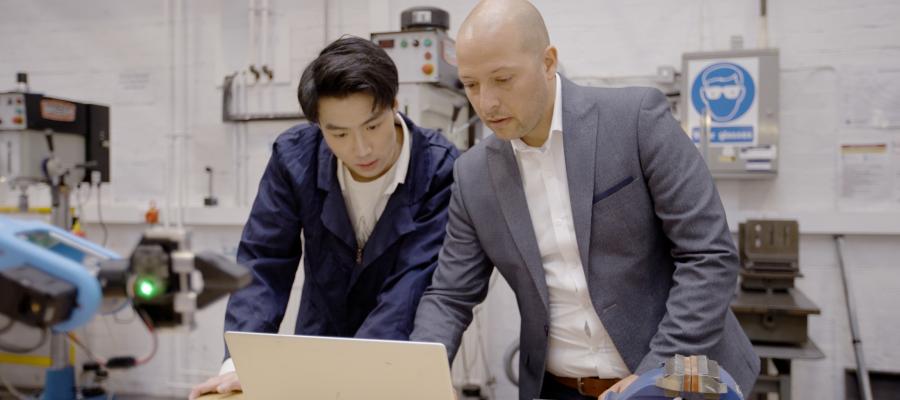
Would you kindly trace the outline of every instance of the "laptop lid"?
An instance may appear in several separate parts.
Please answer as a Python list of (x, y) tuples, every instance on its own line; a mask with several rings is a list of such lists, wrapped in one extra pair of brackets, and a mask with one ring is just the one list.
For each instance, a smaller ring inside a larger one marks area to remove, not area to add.
[(414, 399), (455, 400), (446, 351), (442, 344), (413, 342), (237, 332), (225, 332), (225, 339), (232, 356), (244, 393), (244, 399)]

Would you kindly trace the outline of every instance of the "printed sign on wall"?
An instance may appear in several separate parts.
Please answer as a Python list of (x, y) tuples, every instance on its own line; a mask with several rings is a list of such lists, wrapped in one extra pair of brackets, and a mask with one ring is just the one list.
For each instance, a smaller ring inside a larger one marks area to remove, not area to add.
[(758, 83), (759, 60), (755, 58), (732, 58), (734, 59), (697, 60), (689, 61), (687, 75), (690, 80), (688, 120), (688, 129), (695, 143), (700, 143), (701, 135), (701, 121), (708, 109), (710, 119), (709, 142), (710, 147), (737, 146), (756, 146), (758, 137)]

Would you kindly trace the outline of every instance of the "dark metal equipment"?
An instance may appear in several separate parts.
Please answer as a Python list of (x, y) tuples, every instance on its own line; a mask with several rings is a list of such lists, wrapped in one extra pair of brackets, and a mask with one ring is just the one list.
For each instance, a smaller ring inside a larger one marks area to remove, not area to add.
[(739, 249), (742, 267), (740, 290), (731, 306), (751, 341), (757, 342), (801, 345), (808, 340), (807, 333), (807, 316), (820, 313), (820, 309), (800, 291), (794, 288), (794, 280), (801, 276), (799, 268), (799, 229), (796, 221), (782, 220), (750, 220), (739, 225)]
[(799, 266), (799, 227), (797, 222), (792, 220), (749, 220), (739, 225), (739, 249), (741, 264), (741, 278), (740, 287), (731, 307), (762, 361), (762, 375), (748, 398), (754, 398), (770, 393), (778, 393), (783, 400), (790, 397), (790, 379), (791, 359), (815, 359), (825, 356), (808, 337), (808, 316), (820, 314), (820, 309), (801, 291), (794, 286), (795, 279), (802, 276)]
[(819, 308), (800, 291), (792, 288), (784, 292), (751, 291), (743, 290), (739, 292), (733, 304), (732, 308), (745, 332), (754, 342), (777, 343), (791, 345), (801, 345), (807, 341), (807, 317), (812, 314), (819, 314)]

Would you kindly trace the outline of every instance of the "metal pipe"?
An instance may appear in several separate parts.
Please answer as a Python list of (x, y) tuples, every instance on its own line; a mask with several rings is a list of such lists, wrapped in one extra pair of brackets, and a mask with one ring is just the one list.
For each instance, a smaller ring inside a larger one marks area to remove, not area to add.
[(175, 102), (175, 92), (176, 88), (175, 77), (175, 49), (176, 43), (175, 36), (175, 8), (174, 4), (175, 0), (170, 0), (165, 3), (167, 8), (166, 13), (169, 20), (169, 79), (170, 83), (169, 92), (169, 96), (170, 114), (169, 118), (170, 124), (169, 130), (171, 134), (168, 151), (168, 161), (165, 167), (164, 190), (165, 188), (164, 212), (162, 213), (163, 227), (170, 228), (170, 217), (172, 214), (172, 186), (174, 182), (174, 143), (175, 121), (177, 109)]
[(50, 339), (50, 350), (51, 368), (56, 369), (64, 368), (69, 365), (69, 351), (67, 339), (65, 333), (61, 333), (53, 332)]
[(767, 0), (760, 0), (760, 12), (758, 22), (758, 41), (757, 48), (768, 48), (768, 33), (767, 10)]
[[(269, 21), (269, 0), (260, 0), (260, 23), (261, 29), (260, 36), (261, 54), (258, 64), (264, 78), (266, 76), (265, 71), (270, 65), (269, 61), (270, 55), (269, 43), (271, 39)], [(268, 79), (264, 88), (258, 91), (260, 96), (260, 110), (272, 109), (273, 105), (269, 100), (271, 91), (271, 83), (272, 79)]]
[(860, 395), (863, 400), (872, 400), (873, 398), (868, 371), (865, 362), (864, 355), (858, 322), (856, 315), (855, 303), (851, 286), (850, 278), (844, 263), (843, 255), (844, 235), (834, 235), (834, 239), (836, 243), (837, 257), (842, 276), (842, 280), (850, 325), (851, 335), (857, 366), (857, 376)]
[[(248, 187), (249, 183), (248, 176), (249, 174), (248, 169), (248, 148), (247, 139), (249, 128), (247, 123), (240, 123), (240, 129), (238, 138), (239, 142), (241, 168), (241, 206), (248, 205)], [(247, 74), (244, 73), (242, 83), (242, 113), (248, 113), (249, 109), (249, 100), (247, 80)]]
[(178, 227), (183, 228), (185, 220), (185, 210), (187, 206), (187, 185), (189, 173), (188, 162), (188, 142), (191, 113), (189, 109), (191, 105), (190, 98), (190, 90), (191, 80), (189, 79), (190, 57), (190, 7), (191, 2), (185, 0), (181, 0), (181, 51), (182, 55), (181, 60), (181, 69), (182, 83), (181, 87), (182, 107), (182, 117), (180, 134), (181, 142), (180, 162), (179, 181), (179, 216)]

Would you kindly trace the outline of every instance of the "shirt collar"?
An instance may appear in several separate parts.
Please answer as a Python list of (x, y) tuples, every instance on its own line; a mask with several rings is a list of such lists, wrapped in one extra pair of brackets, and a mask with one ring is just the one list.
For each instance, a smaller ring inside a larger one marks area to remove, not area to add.
[(561, 82), (559, 74), (556, 74), (555, 79), (556, 84), (555, 97), (550, 129), (547, 139), (541, 147), (535, 148), (528, 145), (520, 139), (515, 139), (511, 141), (512, 146), (515, 152), (536, 152), (543, 153), (550, 149), (552, 139), (555, 134), (562, 134), (562, 109), (561, 104), (562, 100), (561, 93)]
[[(394, 123), (400, 125), (403, 133), (403, 141), (400, 154), (394, 164), (387, 173), (390, 183), (385, 186), (385, 195), (389, 195), (393, 193), (399, 185), (405, 183), (405, 179), (408, 171), (411, 151), (411, 136), (409, 130), (402, 117), (398, 113), (395, 114)], [(352, 179), (349, 172), (349, 168), (341, 162), (339, 162), (341, 171), (337, 174), (340, 187), (342, 191), (346, 190), (346, 182)]]

